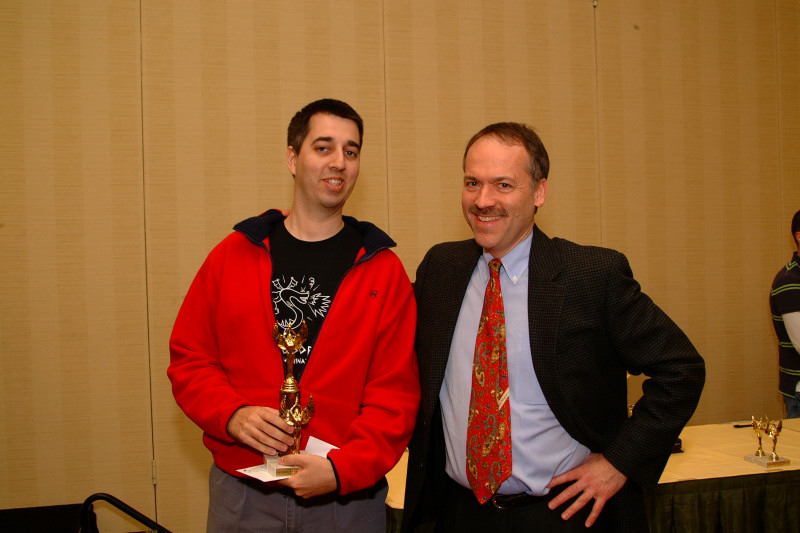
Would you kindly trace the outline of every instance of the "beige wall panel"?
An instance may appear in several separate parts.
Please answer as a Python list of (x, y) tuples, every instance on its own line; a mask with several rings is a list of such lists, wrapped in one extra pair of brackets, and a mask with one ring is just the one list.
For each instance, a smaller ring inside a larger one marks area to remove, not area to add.
[(598, 8), (598, 75), (600, 110), (600, 148), (603, 244), (626, 253), (642, 286), (683, 328), (706, 359), (708, 374), (705, 391), (692, 423), (737, 419), (760, 413), (780, 416), (782, 412), (776, 391), (777, 373), (767, 297), (775, 266), (774, 219), (780, 196), (774, 5), (742, 0), (734, 2), (705, 0), (698, 2), (600, 2)]
[(777, 28), (779, 101), (780, 115), (780, 177), (781, 187), (779, 211), (773, 212), (778, 242), (778, 256), (773, 261), (778, 265), (786, 263), (795, 249), (795, 244), (789, 234), (791, 218), (800, 208), (800, 4), (793, 0), (782, 0), (778, 2)]
[(207, 476), (212, 457), (201, 444), (201, 431), (176, 407), (165, 372), (169, 361), (168, 339), (177, 310), (198, 268), (211, 248), (228, 233), (236, 222), (272, 207), (290, 207), (293, 180), (286, 167), (286, 129), (291, 116), (304, 105), (317, 98), (334, 97), (350, 102), (366, 120), (360, 180), (344, 212), (387, 227), (388, 216), (386, 179), (381, 6), (377, 1), (346, 5), (336, 2), (168, 2), (144, 1), (142, 19), (144, 104), (144, 150), (147, 209), (148, 279), (150, 307), (155, 450), (159, 470), (157, 496), (160, 522), (174, 531), (198, 531), (204, 529), (207, 500)]
[(154, 503), (150, 464), (152, 459), (144, 262), (138, 2), (76, 2), (4, 1), (0, 7), (0, 161), (0, 375), (0, 508), (79, 503), (93, 492), (109, 492), (152, 516)]
[(590, 2), (543, 0), (524, 2), (441, 1), (432, 3), (419, 0), (410, 2), (387, 1), (385, 8), (386, 42), (386, 75), (390, 226), (399, 244), (398, 251), (412, 279), (418, 263), (432, 244), (472, 236), (461, 214), (462, 156), (466, 141), (485, 125), (500, 121), (525, 122), (537, 128), (550, 154), (551, 170), (547, 203), (536, 220), (546, 232), (594, 245), (600, 241), (597, 169), (597, 127), (593, 11)]

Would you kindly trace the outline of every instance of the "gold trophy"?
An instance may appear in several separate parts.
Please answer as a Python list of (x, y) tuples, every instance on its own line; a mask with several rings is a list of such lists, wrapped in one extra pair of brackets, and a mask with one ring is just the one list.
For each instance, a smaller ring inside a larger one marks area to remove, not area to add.
[[(314, 413), (314, 405), (313, 396), (309, 396), (309, 402), (305, 408), (301, 408), (301, 391), (293, 371), (295, 352), (301, 349), (308, 336), (308, 329), (304, 320), (297, 333), (290, 327), (282, 334), (277, 323), (273, 327), (273, 340), (286, 356), (286, 375), (280, 390), (280, 403), (279, 416), (288, 424), (294, 427), (293, 435), (294, 443), (287, 451), (278, 453), (279, 456), (301, 453), (299, 449), (302, 429), (309, 421)], [(292, 475), (298, 470), (297, 466), (280, 465), (279, 457), (265, 455), (265, 464), (269, 472), (275, 476), (285, 476)]]
[(771, 462), (774, 462), (782, 460), (777, 456), (776, 451), (775, 452), (778, 436), (780, 433), (782, 426), (782, 420), (776, 421), (769, 421), (766, 430), (766, 434), (771, 438), (772, 442), (772, 451), (769, 457)]
[[(758, 447), (756, 451), (753, 455), (746, 455), (745, 459), (765, 467), (772, 467), (786, 465), (790, 463), (789, 458), (780, 458), (775, 451), (778, 437), (782, 427), (782, 420), (770, 420), (767, 415), (757, 420), (751, 416), (752, 423), (758, 442)], [(772, 451), (769, 455), (762, 449), (762, 436), (767, 435), (772, 441)]]
[(762, 447), (762, 438), (764, 431), (765, 425), (762, 417), (757, 422), (754, 417), (755, 416), (751, 416), (752, 424), (755, 433), (757, 437), (758, 447), (753, 456), (760, 457), (764, 457), (765, 453)]

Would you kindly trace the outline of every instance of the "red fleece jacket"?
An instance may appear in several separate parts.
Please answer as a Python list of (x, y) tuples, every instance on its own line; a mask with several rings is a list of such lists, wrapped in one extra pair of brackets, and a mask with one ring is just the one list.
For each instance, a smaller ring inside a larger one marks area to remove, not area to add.
[[(319, 332), (313, 352), (300, 382), (304, 405), (313, 394), (316, 412), (302, 433), (302, 449), (310, 435), (339, 447), (328, 454), (338, 474), (341, 495), (375, 485), (397, 462), (410, 438), (420, 399), (418, 368), (413, 347), (416, 311), (412, 287), (399, 259), (388, 247), (395, 244), (375, 226), (344, 217), (365, 234), (365, 247), (342, 281)], [(273, 317), (270, 290), (272, 269), (268, 234), (274, 211), (253, 219), (259, 231), (244, 223), (213, 249), (195, 277), (177, 317), (170, 341), (171, 362), (168, 373), (177, 403), (204, 432), (204, 442), (219, 467), (230, 474), (240, 476), (235, 470), (262, 463), (260, 453), (233, 440), (226, 431), (228, 420), (240, 406), (255, 405), (278, 408), (279, 390), (284, 377), (281, 353), (272, 340)]]

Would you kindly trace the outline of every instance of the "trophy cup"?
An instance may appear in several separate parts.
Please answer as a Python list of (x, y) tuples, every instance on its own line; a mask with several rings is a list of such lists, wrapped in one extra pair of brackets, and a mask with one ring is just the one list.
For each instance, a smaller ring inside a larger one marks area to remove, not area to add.
[[(757, 420), (751, 416), (752, 423), (758, 442), (758, 447), (756, 451), (753, 455), (746, 455), (745, 459), (765, 467), (772, 467), (786, 465), (790, 463), (789, 458), (780, 458), (775, 451), (778, 437), (782, 427), (782, 420), (770, 420), (767, 415)], [(772, 441), (772, 451), (769, 455), (762, 449), (762, 436), (767, 435)]]
[[(278, 456), (301, 453), (299, 449), (301, 437), (302, 427), (308, 423), (314, 412), (313, 396), (309, 396), (309, 402), (305, 408), (301, 408), (301, 393), (299, 385), (294, 376), (293, 368), (295, 352), (301, 349), (308, 336), (308, 329), (304, 320), (296, 334), (290, 326), (282, 334), (277, 323), (273, 327), (273, 340), (286, 356), (286, 370), (285, 379), (280, 390), (280, 401), (279, 416), (288, 424), (294, 427), (293, 435), (294, 443), (286, 452), (278, 452)], [(284, 465), (279, 464), (279, 457), (264, 455), (265, 465), (270, 473), (276, 477), (292, 475), (298, 470), (298, 466)]]

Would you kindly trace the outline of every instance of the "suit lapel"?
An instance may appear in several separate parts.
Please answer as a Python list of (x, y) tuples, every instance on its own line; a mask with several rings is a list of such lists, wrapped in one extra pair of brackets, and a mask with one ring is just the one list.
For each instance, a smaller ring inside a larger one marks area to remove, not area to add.
[(454, 308), (458, 311), (454, 316), (448, 312), (448, 325), (450, 328), (449, 333), (451, 334), (455, 327), (462, 302), (476, 265), (482, 253), (481, 248), (473, 241), (466, 241), (469, 248), (469, 253), (458, 253), (448, 260), (452, 265), (452, 275), (454, 284), (456, 289), (450, 292), (447, 298), (444, 299), (449, 311)]
[(538, 227), (534, 226), (529, 263), (529, 286), (528, 309), (530, 344), (534, 367), (536, 374), (546, 398), (551, 407), (559, 403), (557, 383), (557, 363), (555, 359), (558, 325), (561, 319), (565, 294), (563, 288), (554, 281), (556, 277), (563, 267), (562, 259), (552, 240), (547, 237)]
[(481, 248), (473, 240), (463, 242), (468, 250), (458, 249), (452, 255), (445, 258), (448, 263), (448, 273), (449, 281), (447, 289), (441, 294), (439, 300), (440, 304), (436, 320), (438, 331), (432, 331), (428, 330), (429, 334), (437, 335), (442, 341), (437, 346), (433, 353), (434, 359), (431, 365), (431, 380), (437, 397), (442, 384), (449, 356), (451, 343), (463, 300), (475, 266), (482, 252)]

